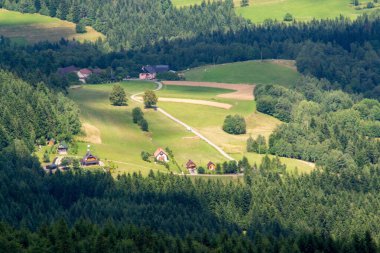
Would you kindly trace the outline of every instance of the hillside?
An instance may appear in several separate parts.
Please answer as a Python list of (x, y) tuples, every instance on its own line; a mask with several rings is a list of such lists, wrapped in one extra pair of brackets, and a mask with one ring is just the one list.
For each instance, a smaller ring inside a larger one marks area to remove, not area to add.
[[(143, 150), (152, 154), (156, 149), (160, 147), (164, 148), (168, 147), (173, 150), (175, 157), (182, 170), (184, 170), (184, 165), (190, 158), (200, 165), (205, 166), (208, 161), (221, 162), (225, 160), (218, 152), (204, 142), (182, 127), (155, 111), (151, 110), (144, 110), (145, 117), (149, 124), (149, 133), (142, 132), (136, 124), (133, 124), (131, 112), (134, 107), (143, 105), (134, 102), (130, 98), (127, 107), (116, 107), (110, 105), (108, 98), (112, 86), (108, 85), (89, 85), (82, 88), (70, 90), (70, 97), (78, 104), (81, 109), (81, 120), (87, 128), (86, 130), (96, 134), (94, 141), (80, 143), (80, 153), (84, 155), (87, 144), (90, 143), (95, 153), (103, 159), (114, 161), (118, 167), (116, 173), (124, 173), (141, 171), (146, 176), (150, 169), (169, 172), (164, 166), (146, 162), (141, 159), (140, 154)], [(145, 83), (139, 82), (126, 82), (121, 84), (126, 90), (128, 97), (135, 93), (155, 88), (155, 84), (149, 82)], [(170, 171), (177, 173), (182, 172), (177, 167), (171, 164)]]
[(86, 41), (95, 41), (99, 38), (105, 38), (105, 36), (95, 30), (91, 27), (86, 27), (87, 33), (81, 34), (76, 33), (75, 28), (75, 24), (70, 22), (61, 20), (38, 14), (26, 14), (18, 12), (5, 10), (6, 9), (0, 9), (0, 35), (11, 38), (15, 42), (22, 44), (29, 43), (35, 43), (41, 41), (46, 41), (46, 40), (54, 42), (59, 41), (62, 37), (69, 40)]
[(186, 80), (191, 81), (213, 82), (236, 83), (261, 84), (273, 84), (290, 85), (294, 83), (300, 76), (294, 65), (294, 61), (278, 60), (269, 60), (267, 61), (253, 61), (241, 62), (218, 65), (210, 65), (196, 68), (183, 72)]
[[(319, 1), (305, 0), (250, 0), (250, 5), (244, 8), (240, 7), (240, 0), (234, 0), (237, 14), (241, 15), (246, 18), (256, 22), (260, 23), (267, 19), (275, 19), (282, 21), (286, 13), (291, 13), (296, 20), (301, 21), (308, 21), (314, 19), (321, 19), (334, 18), (342, 15), (351, 18), (355, 18), (359, 15), (368, 12), (370, 12), (379, 7), (377, 3), (376, 8), (370, 9), (365, 8), (368, 1), (360, 1), (361, 3), (358, 7), (354, 7), (351, 3), (353, 1), (347, 0), (323, 0)], [(187, 6), (195, 4), (200, 4), (202, 0), (173, 0), (173, 4), (177, 6)]]

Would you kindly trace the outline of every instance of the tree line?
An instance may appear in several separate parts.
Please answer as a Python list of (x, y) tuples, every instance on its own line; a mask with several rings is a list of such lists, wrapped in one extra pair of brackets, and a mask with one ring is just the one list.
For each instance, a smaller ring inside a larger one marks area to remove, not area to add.
[[(363, 169), (367, 166), (379, 163), (380, 151), (380, 142), (376, 140), (380, 135), (380, 104), (378, 100), (370, 99), (363, 99), (357, 96), (353, 96), (339, 90), (331, 90), (332, 84), (326, 80), (320, 80), (309, 77), (303, 77), (296, 83), (292, 89), (276, 85), (261, 85), (255, 91), (255, 96), (257, 100), (257, 110), (274, 116), (286, 122), (277, 128), (270, 136), (268, 152), (277, 155), (311, 161), (323, 166), (327, 169), (337, 172), (344, 168)], [(250, 138), (247, 144), (248, 150), (255, 151), (258, 147), (259, 139), (255, 143)]]
[(17, 139), (21, 147), (24, 143), (29, 150), (33, 150), (35, 143), (45, 145), (47, 140), (54, 139), (70, 141), (75, 134), (79, 133), (81, 125), (79, 118), (79, 109), (75, 104), (61, 93), (57, 95), (47, 88), (44, 84), (40, 83), (33, 87), (11, 74), (0, 70), (0, 88), (2, 92), (0, 94), (0, 106), (2, 109), (0, 113), (0, 150), (8, 146)]

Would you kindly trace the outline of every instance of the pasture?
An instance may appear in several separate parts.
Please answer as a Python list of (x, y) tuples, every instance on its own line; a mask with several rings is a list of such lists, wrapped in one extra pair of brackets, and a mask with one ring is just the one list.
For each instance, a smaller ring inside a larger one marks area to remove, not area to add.
[(279, 84), (288, 86), (294, 83), (301, 75), (296, 70), (293, 61), (276, 61), (252, 61), (240, 62), (217, 65), (209, 65), (196, 68), (183, 72), (185, 79), (189, 81), (212, 82), (218, 82), (236, 84), (240, 83), (253, 84)]
[[(354, 19), (361, 14), (370, 12), (378, 8), (379, 5), (372, 9), (367, 9), (365, 8), (368, 1), (360, 1), (359, 10), (351, 4), (352, 0), (321, 0), (317, 1), (309, 0), (250, 0), (250, 5), (246, 7), (240, 7), (240, 0), (234, 0), (237, 14), (251, 20), (256, 23), (261, 23), (267, 19), (275, 19), (279, 21), (282, 21), (286, 13), (290, 13), (299, 21), (309, 21), (313, 19), (330, 19), (338, 17), (341, 15)], [(176, 6), (187, 6), (196, 4), (200, 4), (203, 0), (172, 0), (173, 4)]]
[(75, 30), (75, 24), (67, 21), (63, 21), (58, 19), (38, 14), (27, 14), (0, 9), (0, 35), (11, 38), (14, 42), (19, 44), (34, 43), (42, 41), (59, 41), (62, 37), (69, 40), (86, 41), (95, 41), (100, 38), (104, 39), (106, 37), (91, 27), (86, 27), (88, 33), (82, 34), (77, 34)]
[[(227, 92), (222, 89), (199, 87), (175, 86), (169, 85), (157, 93), (159, 97), (186, 98), (190, 97), (194, 99), (206, 99), (217, 102), (231, 104), (232, 108), (228, 110), (220, 108), (203, 105), (199, 105), (183, 103), (160, 102), (159, 106), (171, 114), (194, 128), (236, 159), (240, 159), (246, 155), (251, 163), (260, 164), (263, 155), (255, 154), (246, 152), (246, 141), (250, 135), (255, 138), (260, 134), (266, 137), (267, 141), (269, 136), (273, 131), (282, 122), (275, 118), (258, 112), (256, 110), (254, 101), (235, 100), (217, 97), (219, 94)], [(228, 114), (238, 114), (245, 117), (247, 124), (247, 134), (241, 135), (232, 135), (225, 133), (222, 129), (223, 121)], [(281, 158), (281, 161), (287, 165), (289, 172), (294, 172), (297, 166), (299, 173), (305, 173), (310, 172), (314, 166), (301, 161), (293, 159)]]
[[(93, 136), (97, 132), (101, 135), (95, 140), (102, 140), (91, 143), (91, 150), (104, 161), (111, 161), (118, 167), (113, 173), (128, 173), (140, 171), (143, 175), (147, 175), (151, 169), (157, 171), (179, 173), (184, 169), (184, 165), (188, 159), (192, 159), (196, 164), (205, 166), (208, 161), (221, 162), (225, 159), (215, 150), (210, 146), (179, 125), (158, 112), (153, 110), (144, 110), (145, 117), (149, 124), (149, 133), (143, 132), (137, 125), (132, 123), (132, 116), (131, 112), (134, 107), (142, 105), (129, 99), (128, 106), (117, 107), (111, 106), (108, 99), (112, 87), (111, 83), (103, 85), (86, 85), (81, 88), (75, 89), (71, 89), (69, 95), (79, 106), (81, 111), (81, 120), (86, 126), (90, 125), (92, 130)], [(146, 151), (152, 153), (159, 147), (165, 148), (168, 147), (173, 150), (176, 159), (181, 168), (180, 171), (174, 164), (170, 164), (169, 170), (163, 166), (143, 161), (140, 156), (141, 151)], [(150, 82), (126, 82), (120, 83), (126, 92), (128, 97), (135, 93), (141, 92), (147, 89), (154, 89), (156, 85)], [(84, 155), (87, 145), (91, 140), (87, 138), (87, 142), (80, 142), (79, 155)]]

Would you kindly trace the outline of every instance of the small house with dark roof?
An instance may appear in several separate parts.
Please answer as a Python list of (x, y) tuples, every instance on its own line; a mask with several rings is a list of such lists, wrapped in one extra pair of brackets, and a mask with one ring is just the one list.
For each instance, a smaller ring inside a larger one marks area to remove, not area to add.
[(196, 174), (197, 165), (191, 160), (189, 160), (186, 164), (186, 168), (187, 168), (190, 174)]
[(213, 170), (211, 171), (215, 170), (216, 166), (213, 162), (210, 161), (207, 165), (208, 170)]
[(159, 148), (154, 152), (154, 156), (157, 161), (168, 162), (169, 160), (168, 154), (161, 148)]
[(62, 75), (66, 75), (72, 73), (77, 73), (79, 69), (80, 68), (78, 68), (73, 65), (65, 67), (61, 68), (58, 68), (57, 74), (58, 72), (58, 74), (64, 76)]
[(158, 72), (159, 73), (164, 73), (169, 71), (170, 69), (169, 65), (147, 65), (142, 67), (143, 73), (140, 73), (139, 78), (142, 80), (152, 80), (156, 78)]
[(64, 142), (61, 142), (58, 146), (57, 151), (59, 155), (66, 155), (68, 152), (68, 144), (67, 146), (66, 142), (62, 141)]
[(99, 160), (96, 156), (92, 155), (90, 151), (87, 151), (86, 155), (85, 155), (81, 161), (81, 165), (84, 166), (100, 165), (99, 164)]

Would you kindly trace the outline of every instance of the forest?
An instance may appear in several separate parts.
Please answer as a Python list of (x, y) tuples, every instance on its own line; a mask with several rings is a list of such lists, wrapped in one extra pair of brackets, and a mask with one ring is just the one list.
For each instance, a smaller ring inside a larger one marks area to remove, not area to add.
[[(123, 0), (119, 1), (81, 0), (0, 0), (0, 7), (30, 13), (38, 13), (91, 26), (107, 35), (107, 40), (90, 43), (62, 40), (57, 43), (43, 42), (32, 45), (18, 45), (3, 36), (0, 40), (0, 195), (0, 252), (365, 252), (380, 252), (380, 141), (380, 36), (380, 17), (376, 14), (352, 20), (342, 17), (336, 19), (284, 24), (268, 20), (262, 24), (254, 24), (236, 15), (232, 1), (220, 1), (182, 8), (174, 8), (170, 0)], [(221, 170), (236, 173), (238, 169), (245, 173), (241, 180), (226, 183), (220, 180), (193, 179), (183, 176), (151, 172), (147, 177), (137, 174), (124, 174), (114, 178), (107, 172), (91, 172), (79, 169), (64, 173), (45, 173), (33, 152), (52, 138), (70, 142), (80, 131), (79, 108), (65, 96), (70, 84), (69, 77), (58, 75), (57, 68), (71, 65), (106, 69), (109, 81), (121, 80), (125, 72), (132, 77), (137, 77), (142, 64), (169, 64), (175, 71), (203, 65), (249, 60), (254, 59), (296, 59), (297, 70), (306, 75), (289, 87), (275, 85), (258, 85), (255, 94), (258, 111), (274, 116), (284, 122), (269, 138), (268, 145), (264, 137), (247, 139), (247, 151), (266, 154), (259, 166), (243, 159), (239, 164), (223, 164)], [(277, 156), (296, 158), (317, 163), (317, 168), (309, 174), (288, 174)]]
[(226, 25), (224, 30), (204, 30), (191, 36), (170, 39), (166, 37), (147, 43), (141, 43), (127, 50), (112, 50), (103, 42), (81, 44), (74, 41), (61, 40), (58, 44), (46, 42), (27, 46), (18, 46), (3, 38), (0, 43), (0, 66), (32, 83), (45, 82), (51, 87), (65, 89), (70, 85), (69, 81), (56, 75), (57, 68), (73, 65), (80, 67), (97, 67), (109, 70), (109, 80), (121, 79), (126, 76), (116, 74), (128, 72), (128, 76), (137, 77), (142, 65), (151, 64), (169, 64), (173, 70), (181, 70), (207, 64), (218, 64), (238, 61), (268, 59), (292, 59), (296, 60), (298, 70), (304, 74), (326, 79), (330, 81), (333, 89), (341, 89), (348, 93), (361, 94), (366, 97), (379, 99), (380, 89), (378, 84), (380, 79), (380, 58), (379, 54), (380, 46), (378, 32), (380, 28), (380, 18), (376, 15), (371, 16), (363, 16), (354, 21), (342, 17), (335, 20), (314, 21), (307, 23), (296, 23), (285, 25), (280, 23), (268, 22), (261, 25), (248, 25), (241, 28), (234, 29)]

